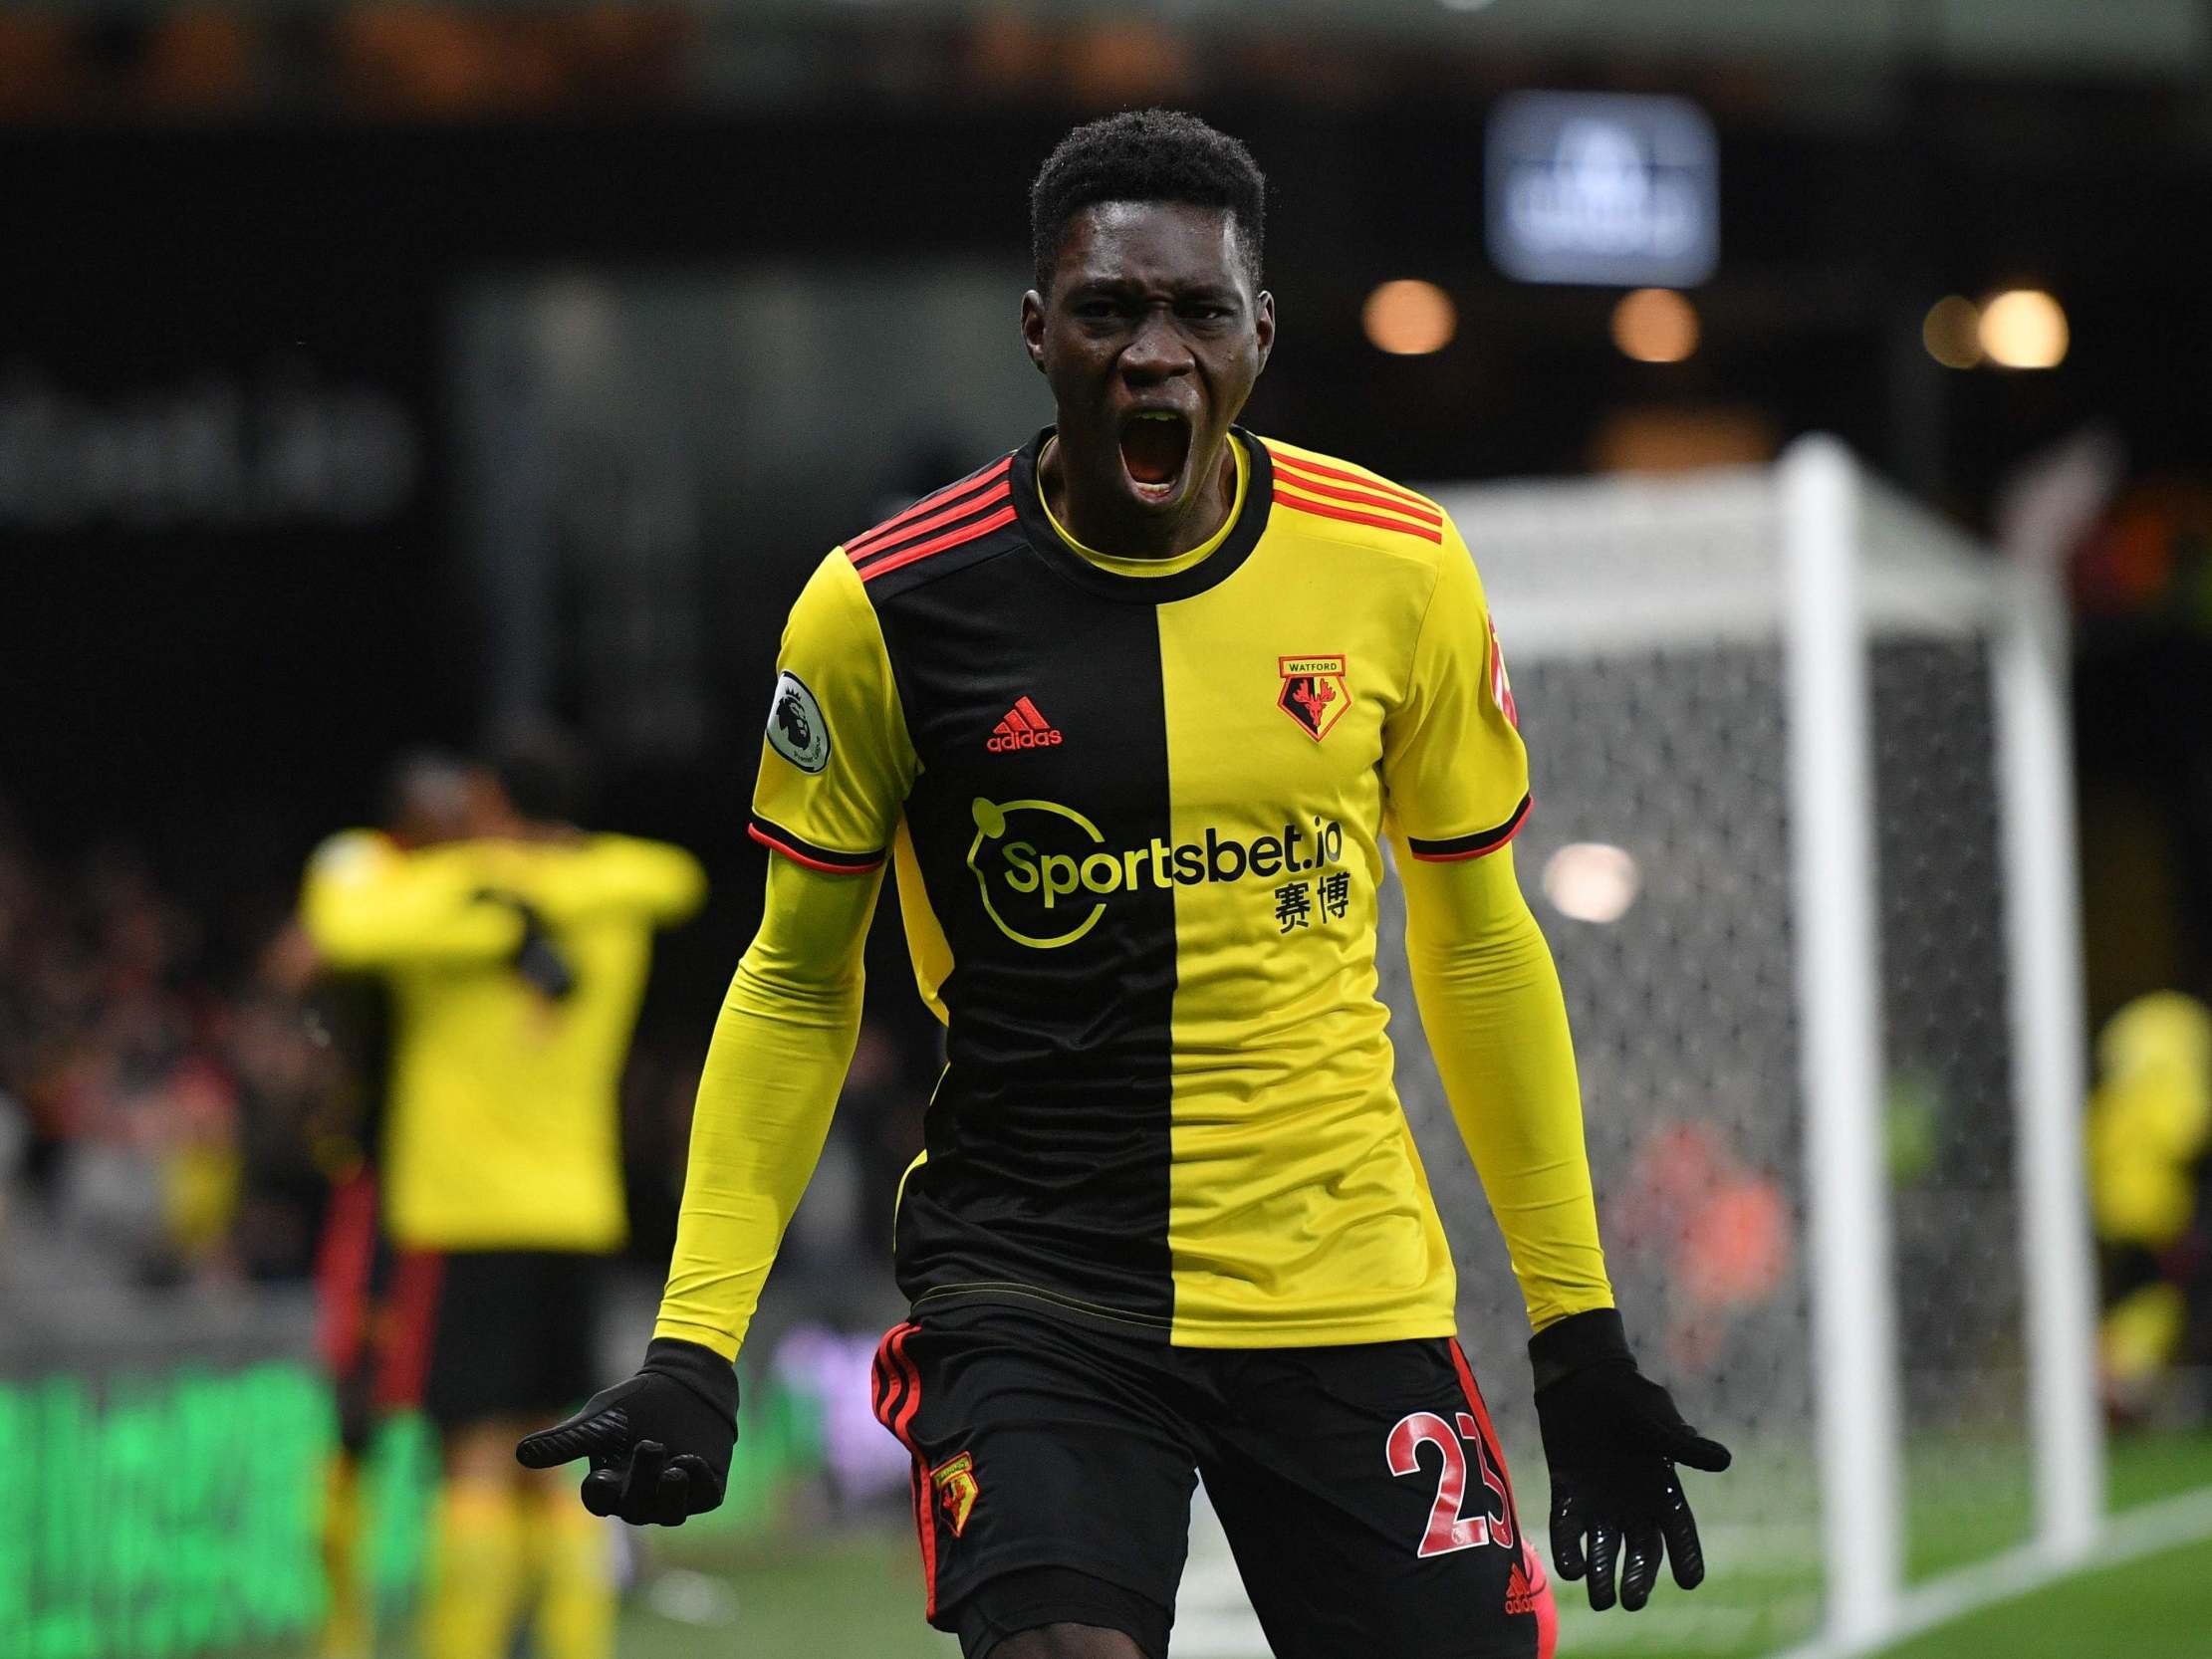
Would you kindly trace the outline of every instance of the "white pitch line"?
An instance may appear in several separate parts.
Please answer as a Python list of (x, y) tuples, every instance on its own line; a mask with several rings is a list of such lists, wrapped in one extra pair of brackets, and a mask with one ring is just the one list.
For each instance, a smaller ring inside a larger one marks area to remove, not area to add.
[(1911, 1589), (1900, 1600), (1897, 1618), (1875, 1643), (1842, 1644), (1820, 1638), (1778, 1655), (1774, 1659), (1858, 1659), (1986, 1607), (2017, 1598), (2054, 1582), (2122, 1564), (2212, 1537), (2212, 1490), (2201, 1490), (2110, 1517), (2100, 1531), (2095, 1554), (2085, 1560), (2059, 1563), (2039, 1545), (2030, 1544)]

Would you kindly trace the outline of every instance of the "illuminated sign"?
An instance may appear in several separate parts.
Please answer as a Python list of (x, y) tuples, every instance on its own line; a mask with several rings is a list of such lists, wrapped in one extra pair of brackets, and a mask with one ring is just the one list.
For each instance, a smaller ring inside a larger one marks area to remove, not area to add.
[(1504, 273), (1523, 282), (1678, 288), (1699, 284), (1713, 275), (1719, 252), (1717, 143), (1711, 123), (1699, 108), (1682, 99), (1635, 95), (1521, 93), (1502, 99), (1490, 118), (1487, 141), (1487, 233), (1491, 258)]
[[(0, 1659), (186, 1659), (215, 1652), (297, 1652), (328, 1607), (322, 1529), (327, 1461), (336, 1446), (336, 1419), (328, 1383), (315, 1368), (278, 1359), (219, 1374), (191, 1369), (98, 1385), (74, 1374), (0, 1385)], [(793, 1485), (819, 1479), (842, 1437), (854, 1440), (847, 1456), (886, 1466), (903, 1482), (908, 1456), (866, 1413), (871, 1338), (844, 1341), (821, 1377), (747, 1379), (745, 1435), (736, 1449), (724, 1505), (692, 1526), (758, 1532), (785, 1524)], [(380, 1619), (400, 1620), (421, 1582), (432, 1525), (438, 1458), (434, 1434), (420, 1418), (402, 1417), (380, 1426), (368, 1461), (367, 1584)], [(831, 1399), (857, 1394), (866, 1436), (846, 1425)]]
[(102, 1402), (81, 1378), (62, 1377), (0, 1390), (0, 1488), (12, 1496), (0, 1515), (0, 1659), (158, 1659), (302, 1637), (322, 1618), (325, 1600), (320, 1544), (321, 1465), (334, 1433), (329, 1390), (311, 1370), (273, 1362), (225, 1375), (191, 1373), (111, 1388)]
[(67, 393), (13, 364), (0, 379), (0, 527), (65, 532), (108, 523), (138, 531), (212, 527), (230, 532), (317, 522), (354, 528), (385, 522), (407, 510), (414, 501), (422, 470), (423, 439), (415, 416), (395, 395), (365, 382), (326, 382), (307, 364), (287, 359), (251, 375), (213, 370), (184, 383), (139, 385), (99, 397)]

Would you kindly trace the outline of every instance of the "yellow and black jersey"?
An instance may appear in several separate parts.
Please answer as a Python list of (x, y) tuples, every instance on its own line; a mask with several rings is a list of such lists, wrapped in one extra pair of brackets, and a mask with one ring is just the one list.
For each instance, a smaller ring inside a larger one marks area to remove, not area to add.
[[(387, 1087), (391, 1016), (388, 988), (379, 974), (334, 971), (326, 962), (305, 995), (318, 1023), (335, 1048), (348, 1079), (348, 1092), (337, 1115), (323, 1130), (336, 1140), (318, 1145), (318, 1161), (327, 1163), (335, 1178), (352, 1174), (371, 1164), (381, 1136)], [(344, 902), (347, 890), (402, 864), (407, 851), (385, 831), (368, 827), (335, 831), (312, 852), (303, 874), (299, 908), (300, 928), (312, 938), (311, 919)]]
[[(625, 1238), (616, 1091), (648, 970), (652, 931), (691, 914), (704, 894), (698, 863), (681, 848), (626, 836), (596, 834), (548, 840), (474, 839), (407, 853), (359, 841), (333, 841), (311, 869), (301, 911), (310, 936), (335, 967), (381, 973), (392, 998), (393, 1046), (380, 1171), (387, 1231), (402, 1248), (611, 1252)], [(573, 990), (553, 1001), (513, 968), (524, 930), (522, 904), (534, 910), (573, 975)]]
[(1239, 503), (1216, 546), (1156, 570), (1084, 556), (1051, 521), (1035, 482), (1040, 438), (836, 550), (816, 572), (790, 617), (750, 832), (786, 855), (827, 870), (865, 871), (892, 859), (920, 992), (948, 1026), (948, 1065), (927, 1113), (924, 1154), (905, 1180), (895, 1225), (899, 1282), (918, 1307), (969, 1300), (1019, 1300), (1203, 1347), (1335, 1343), (1450, 1334), (1455, 1291), (1450, 1256), (1394, 1086), (1385, 1012), (1375, 996), (1376, 893), (1386, 829), (1417, 858), (1475, 857), (1512, 837), (1530, 808), (1526, 760), (1475, 567), (1450, 520), (1432, 501), (1349, 463), (1238, 433)]

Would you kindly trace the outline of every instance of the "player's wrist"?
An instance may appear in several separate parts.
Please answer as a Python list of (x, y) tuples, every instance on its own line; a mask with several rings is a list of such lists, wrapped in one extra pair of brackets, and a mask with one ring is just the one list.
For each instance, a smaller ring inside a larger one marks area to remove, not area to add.
[(1617, 1308), (1606, 1307), (1570, 1314), (1533, 1333), (1528, 1346), (1537, 1391), (1584, 1371), (1603, 1367), (1634, 1368), (1635, 1361), (1626, 1340), (1624, 1325)]
[(733, 1363), (710, 1348), (681, 1338), (655, 1335), (649, 1342), (639, 1373), (664, 1377), (688, 1389), (734, 1430), (739, 1403), (739, 1386)]

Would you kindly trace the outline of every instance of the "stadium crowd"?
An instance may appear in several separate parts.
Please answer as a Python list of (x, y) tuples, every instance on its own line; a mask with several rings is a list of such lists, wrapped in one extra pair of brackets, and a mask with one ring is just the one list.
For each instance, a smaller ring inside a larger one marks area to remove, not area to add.
[(45, 856), (0, 813), (0, 1202), (12, 1227), (60, 1234), (78, 1264), (140, 1284), (297, 1277), (308, 1267), (326, 1181), (316, 1163), (321, 1118), (342, 1103), (347, 1083), (335, 1054), (295, 1001), (250, 965), (227, 974), (211, 961), (204, 920), (159, 883), (145, 855), (127, 841), (106, 841), (72, 862)]
[[(265, 891), (230, 901), (223, 919), (163, 882), (142, 845), (109, 838), (70, 858), (42, 851), (0, 801), (0, 1305), (32, 1293), (26, 1252), (68, 1263), (70, 1279), (147, 1289), (302, 1281), (310, 1277), (333, 1182), (357, 1162), (369, 1076), (323, 1001), (307, 991), (313, 969), (285, 920), (296, 898), (296, 871), (271, 867)], [(800, 1221), (800, 1251), (833, 1273), (888, 1254), (882, 1215), (914, 1145), (930, 1067), (900, 1027), (868, 1022), (825, 1165), (824, 1194)], [(633, 1052), (624, 1089), (625, 1134), (644, 1253), (661, 1248), (679, 1177), (703, 1032), (673, 1021), (665, 1035), (648, 1032)]]

